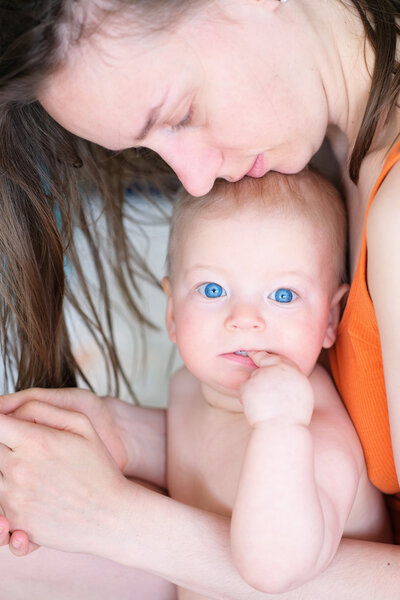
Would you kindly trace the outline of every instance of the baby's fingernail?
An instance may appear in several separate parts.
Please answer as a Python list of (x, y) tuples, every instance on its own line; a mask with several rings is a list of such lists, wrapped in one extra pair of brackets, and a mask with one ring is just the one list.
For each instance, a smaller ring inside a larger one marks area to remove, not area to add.
[(20, 540), (18, 539), (13, 539), (12, 542), (12, 546), (17, 550), (21, 548), (22, 544)]

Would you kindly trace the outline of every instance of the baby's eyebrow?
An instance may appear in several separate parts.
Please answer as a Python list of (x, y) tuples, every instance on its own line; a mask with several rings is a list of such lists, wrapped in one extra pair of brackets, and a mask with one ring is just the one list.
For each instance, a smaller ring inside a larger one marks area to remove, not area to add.
[(216, 271), (215, 265), (213, 266), (202, 264), (195, 264), (188, 267), (183, 267), (180, 274), (183, 279), (188, 282), (192, 284), (195, 279), (203, 282), (206, 280), (208, 281), (210, 277), (215, 279), (220, 276)]
[(197, 264), (191, 266), (185, 270), (185, 276), (199, 270), (202, 271), (209, 271), (211, 270), (215, 272), (217, 269), (215, 265)]

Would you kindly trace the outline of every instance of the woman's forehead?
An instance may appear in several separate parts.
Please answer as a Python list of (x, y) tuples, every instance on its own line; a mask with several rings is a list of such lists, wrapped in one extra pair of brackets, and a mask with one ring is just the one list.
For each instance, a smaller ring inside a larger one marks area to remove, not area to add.
[[(81, 46), (67, 62), (49, 77), (39, 93), (39, 100), (47, 112), (59, 123), (68, 130), (80, 136), (113, 149), (119, 149), (120, 145), (128, 147), (133, 145), (134, 131), (138, 132), (143, 128), (146, 117), (153, 108), (161, 105), (168, 97), (171, 101), (192, 85), (196, 75), (196, 59), (190, 48), (181, 36), (159, 36), (158, 44), (150, 44), (145, 38), (141, 40), (127, 38), (120, 40), (113, 37), (105, 36), (101, 45), (98, 40)], [(118, 141), (121, 132), (129, 126), (130, 131), (125, 132), (129, 138), (126, 143)], [(112, 140), (108, 134), (108, 126)]]

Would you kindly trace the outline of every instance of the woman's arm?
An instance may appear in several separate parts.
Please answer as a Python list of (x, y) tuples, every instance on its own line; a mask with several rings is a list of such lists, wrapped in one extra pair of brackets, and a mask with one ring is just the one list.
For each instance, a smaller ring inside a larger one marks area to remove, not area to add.
[[(121, 474), (86, 418), (80, 415), (53, 407), (46, 414), (48, 424), (54, 427), (65, 426), (61, 431), (0, 415), (0, 455), (0, 501), (13, 529), (18, 527), (27, 531), (35, 542), (68, 551), (89, 553), (153, 573), (212, 598), (223, 600), (266, 600), (274, 597), (253, 589), (243, 581), (233, 565), (230, 549), (230, 524), (229, 519), (187, 506), (128, 481)], [(397, 599), (400, 582), (400, 548), (387, 545), (346, 540), (342, 542), (337, 555), (325, 572), (299, 589), (281, 596), (284, 600), (335, 599), (342, 597), (347, 599), (380, 600)]]
[(26, 557), (22, 560), (14, 556), (5, 548), (0, 548), (1, 600), (21, 600), (25, 599), (56, 600), (130, 600), (176, 600), (175, 586), (167, 581), (140, 570), (129, 567), (95, 556), (67, 553), (45, 548)]
[(397, 475), (400, 482), (400, 326), (400, 163), (397, 163), (388, 174), (377, 194), (371, 207), (367, 224), (368, 268), (368, 288), (374, 305), (380, 336), (392, 443)]
[[(400, 580), (400, 548), (388, 545), (350, 540), (343, 540), (335, 557), (327, 569), (317, 577), (300, 588), (278, 596), (261, 592), (249, 586), (239, 575), (233, 564), (230, 549), (230, 520), (182, 505), (166, 497), (159, 497), (156, 504), (151, 492), (143, 490), (142, 506), (147, 508), (132, 520), (115, 558), (120, 561), (124, 555), (131, 565), (137, 563), (142, 569), (151, 571), (182, 586), (217, 600), (314, 600), (321, 598), (325, 600), (337, 600), (342, 597), (348, 600), (398, 600)], [(135, 537), (140, 539), (139, 545), (134, 542)]]
[(123, 472), (125, 476), (143, 480), (162, 488), (166, 489), (166, 410), (136, 406), (112, 397), (107, 397), (99, 400), (105, 402), (109, 410), (127, 453), (127, 460)]

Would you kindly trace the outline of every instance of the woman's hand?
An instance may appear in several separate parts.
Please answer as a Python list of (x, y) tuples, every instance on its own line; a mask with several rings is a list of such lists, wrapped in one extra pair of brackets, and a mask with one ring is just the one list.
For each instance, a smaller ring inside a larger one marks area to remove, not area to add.
[[(166, 424), (165, 409), (152, 409), (133, 405), (112, 397), (99, 397), (90, 391), (75, 388), (63, 389), (49, 389), (33, 388), (0, 397), (0, 413), (11, 414), (16, 418), (34, 422), (36, 418), (36, 402), (46, 403), (56, 407), (82, 413), (88, 417), (95, 430), (121, 470), (128, 477), (133, 477), (150, 483), (162, 488), (166, 487)], [(44, 417), (43, 424), (47, 424)]]
[[(90, 391), (76, 388), (52, 389), (33, 388), (6, 395), (0, 396), (0, 413), (9, 414), (19, 419), (33, 422), (37, 422), (37, 404), (44, 403), (67, 410), (81, 413), (87, 416), (95, 430), (123, 473), (128, 461), (128, 454), (122, 439), (113, 409), (113, 401), (122, 402), (112, 398), (100, 398)], [(45, 410), (41, 406), (42, 423), (46, 425)]]
[[(38, 406), (40, 411), (42, 425), (52, 425), (52, 421), (48, 423), (46, 415), (51, 415), (42, 404), (46, 403), (56, 407), (82, 413), (87, 416), (120, 469), (127, 476), (135, 477), (151, 483), (161, 488), (165, 488), (165, 411), (160, 409), (148, 409), (131, 405), (112, 397), (100, 398), (90, 391), (75, 388), (67, 389), (49, 389), (33, 388), (0, 397), (0, 413), (9, 414), (18, 419), (37, 423), (39, 417)], [(28, 540), (26, 533), (18, 530), (9, 535), (10, 527), (6, 519), (0, 516), (0, 545), (10, 544), (10, 549), (16, 556), (24, 556), (39, 547)]]
[(24, 530), (33, 542), (67, 551), (95, 552), (102, 537), (102, 532), (111, 536), (114, 528), (113, 510), (118, 502), (119, 493), (126, 481), (109, 453), (94, 430), (88, 418), (81, 414), (61, 409), (57, 407), (35, 402), (35, 423), (27, 422), (0, 414), (0, 502), (9, 523), (11, 531)]
[[(42, 417), (45, 418), (45, 411), (38, 401), (42, 401), (58, 407), (86, 414), (100, 437), (121, 470), (125, 467), (127, 460), (127, 455), (118, 430), (111, 407), (114, 399), (108, 398), (100, 398), (90, 391), (75, 388), (67, 389), (49, 389), (33, 388), (0, 397), (0, 412), (12, 414), (13, 417), (30, 422), (37, 422), (38, 416), (37, 407), (40, 406)], [(10, 551), (17, 556), (25, 556), (40, 546), (29, 541), (27, 534), (23, 531), (17, 530), (10, 533), (10, 524), (3, 515), (0, 519), (0, 545), (9, 544)]]

